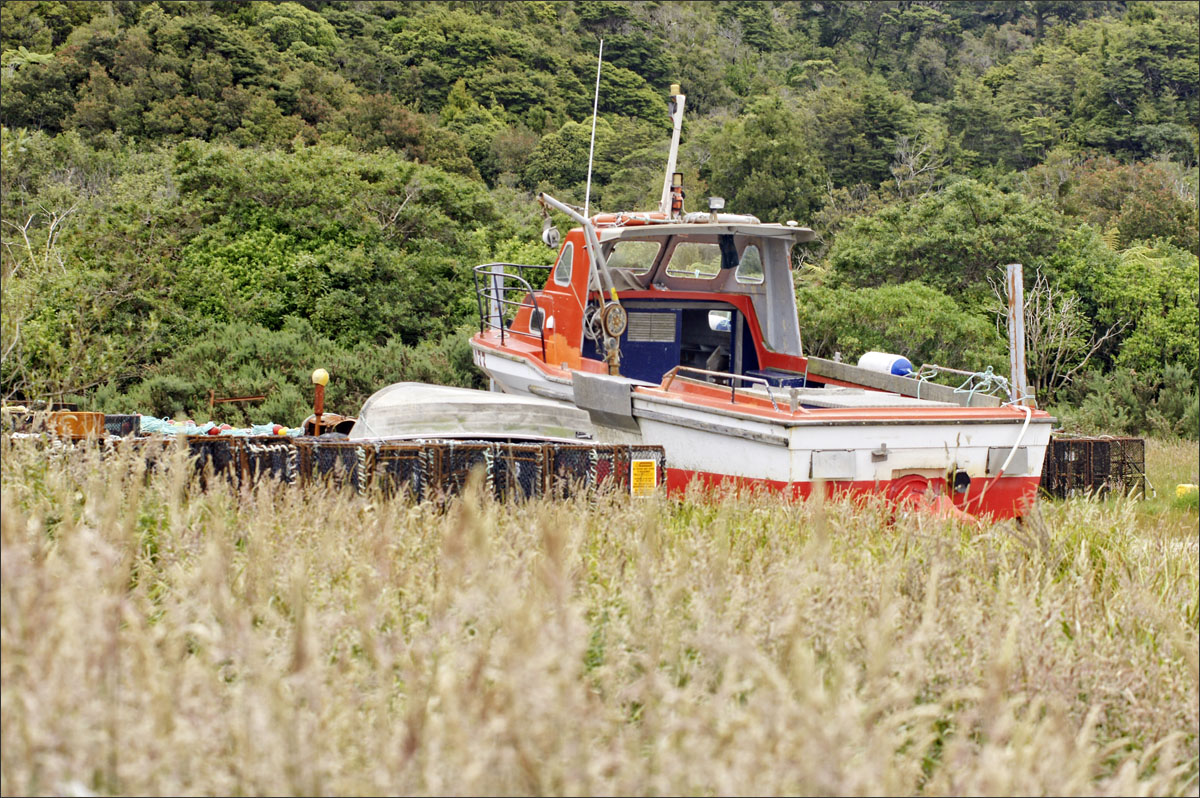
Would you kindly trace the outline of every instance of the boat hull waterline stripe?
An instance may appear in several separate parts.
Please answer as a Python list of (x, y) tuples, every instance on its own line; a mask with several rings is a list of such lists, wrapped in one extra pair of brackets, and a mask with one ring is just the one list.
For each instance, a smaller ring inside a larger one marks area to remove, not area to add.
[[(827, 497), (885, 495), (897, 481), (856, 481), (832, 480), (817, 482), (788, 482), (675, 468), (668, 466), (666, 473), (666, 486), (668, 495), (677, 495), (687, 491), (695, 480), (707, 491), (726, 489), (760, 489), (795, 499), (808, 499), (817, 484), (824, 484)], [(940, 494), (950, 496), (955, 507), (974, 516), (1003, 520), (1023, 515), (1036, 499), (1040, 478), (1035, 476), (1020, 477), (1004, 477), (974, 480), (966, 494), (954, 494), (949, 488), (942, 490)]]

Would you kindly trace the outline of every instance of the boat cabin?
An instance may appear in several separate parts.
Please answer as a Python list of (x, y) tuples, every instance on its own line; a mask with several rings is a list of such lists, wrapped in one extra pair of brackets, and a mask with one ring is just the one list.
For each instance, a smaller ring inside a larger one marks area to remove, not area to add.
[[(534, 288), (536, 267), (489, 264), (476, 268), (482, 331), (493, 329), (552, 368), (616, 373), (635, 380), (659, 384), (676, 366), (710, 381), (727, 383), (733, 374), (765, 380), (774, 385), (804, 385), (804, 367), (790, 264), (790, 245), (814, 238), (809, 228), (758, 222), (754, 217), (722, 215), (713, 223), (709, 214), (693, 214), (704, 221), (655, 219), (648, 213), (639, 218), (604, 214), (594, 217), (595, 242), (591, 247), (583, 227), (569, 232), (553, 265), (545, 269), (542, 288)], [(624, 323), (604, 325), (603, 312), (610, 303), (619, 303)], [(610, 369), (606, 356), (614, 341), (618, 356)], [(592, 258), (593, 246), (599, 249), (599, 258)], [(511, 297), (524, 291), (519, 303)]]

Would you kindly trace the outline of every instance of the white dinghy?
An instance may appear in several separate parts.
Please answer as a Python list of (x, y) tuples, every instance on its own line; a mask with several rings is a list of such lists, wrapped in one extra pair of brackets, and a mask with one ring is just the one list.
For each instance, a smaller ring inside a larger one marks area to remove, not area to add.
[(541, 398), (411, 382), (402, 382), (390, 385), (374, 393), (364, 404), (348, 436), (350, 440), (402, 440), (437, 439), (578, 442), (593, 439), (592, 425), (587, 411)]

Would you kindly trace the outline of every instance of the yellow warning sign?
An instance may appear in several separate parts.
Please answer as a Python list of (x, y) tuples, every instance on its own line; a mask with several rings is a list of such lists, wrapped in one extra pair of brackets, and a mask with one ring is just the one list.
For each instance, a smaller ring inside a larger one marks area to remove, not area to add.
[(631, 463), (630, 481), (631, 495), (636, 496), (645, 496), (654, 494), (658, 486), (658, 478), (657, 461), (653, 459), (633, 459)]

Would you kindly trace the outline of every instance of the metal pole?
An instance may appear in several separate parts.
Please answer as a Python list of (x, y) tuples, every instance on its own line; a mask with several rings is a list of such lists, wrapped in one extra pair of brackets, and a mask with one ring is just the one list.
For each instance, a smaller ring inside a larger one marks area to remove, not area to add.
[[(547, 194), (541, 192), (538, 196), (538, 201), (544, 206), (548, 206), (565, 214), (577, 222), (583, 227), (586, 246), (597, 273), (607, 282), (610, 293), (614, 291), (614, 285), (601, 249), (595, 229), (590, 219), (580, 213), (579, 209), (573, 207), (559, 201)], [(601, 291), (603, 287), (601, 282)]]
[(676, 168), (677, 159), (685, 101), (685, 97), (681, 92), (679, 84), (672, 84), (670, 88), (671, 94), (669, 100), (669, 112), (672, 123), (672, 136), (663, 188), (661, 196), (659, 210), (669, 216), (671, 211), (671, 188), (672, 176)]
[(504, 321), (502, 315), (502, 307), (501, 303), (504, 298), (505, 288), (503, 280), (504, 276), (503, 267), (492, 267), (488, 274), (490, 284), (489, 297), (489, 323), (496, 329), (500, 331), (502, 344), (504, 340)]
[(328, 372), (322, 368), (318, 368), (312, 373), (311, 380), (315, 387), (314, 402), (314, 421), (312, 434), (318, 436), (322, 433), (322, 417), (324, 409), (324, 390), (329, 378)]
[(1026, 371), (1023, 277), (1023, 268), (1021, 264), (1016, 263), (1006, 266), (1006, 282), (1008, 297), (1008, 321), (1010, 368), (1010, 400), (1031, 407), (1036, 406), (1035, 400), (1028, 386)]

